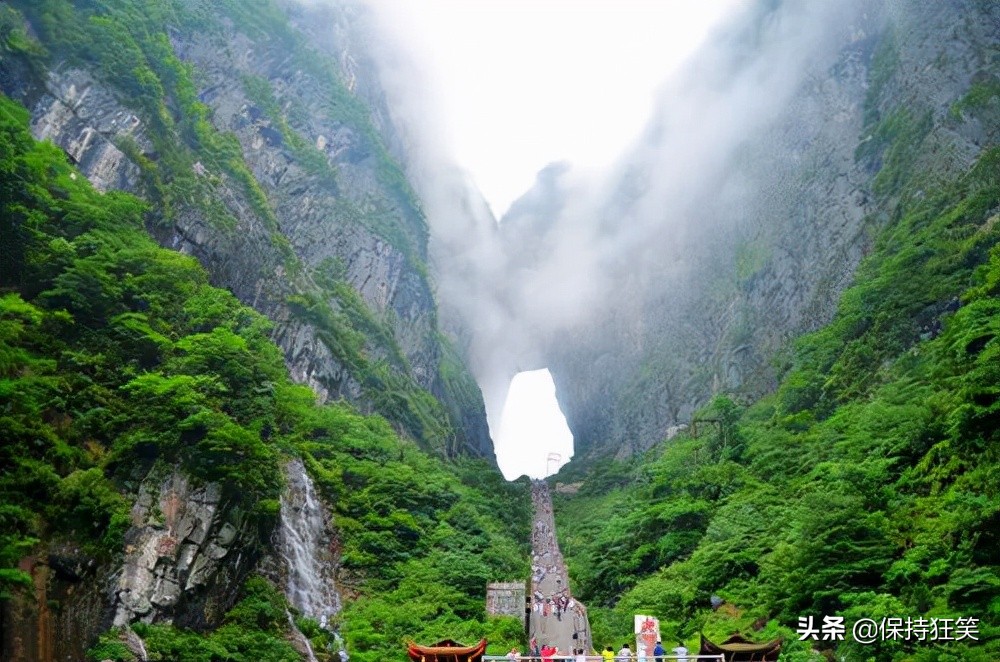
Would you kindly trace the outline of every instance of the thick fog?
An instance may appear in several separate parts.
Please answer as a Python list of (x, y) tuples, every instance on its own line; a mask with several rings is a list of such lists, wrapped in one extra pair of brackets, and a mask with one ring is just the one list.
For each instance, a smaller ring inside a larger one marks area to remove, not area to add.
[[(600, 328), (601, 316), (620, 308), (622, 293), (642, 291), (647, 299), (653, 278), (667, 282), (716, 242), (723, 242), (737, 221), (741, 183), (732, 171), (747, 137), (762, 131), (780, 112), (807, 76), (822, 72), (850, 34), (864, 4), (858, 1), (761, 3), (734, 13), (677, 75), (664, 83), (644, 134), (601, 174), (575, 172), (570, 164), (557, 164), (538, 174), (537, 182), (497, 225), (482, 198), (452, 162), (435, 123), (434, 91), (426, 88), (419, 70), (420, 53), (409, 53), (387, 7), (377, 7), (383, 41), (375, 52), (394, 119), (408, 139), (409, 170), (423, 202), (432, 233), (434, 268), (441, 302), (465, 333), (472, 366), (482, 386), (492, 421), (502, 406), (508, 380), (518, 370), (544, 367), (545, 354), (567, 334)], [(735, 214), (704, 213), (724, 194)]]
[[(569, 163), (554, 163), (537, 174), (536, 185), (515, 202), (502, 219), (496, 220), (468, 174), (457, 167), (442, 124), (439, 96), (425, 67), (428, 44), (413, 38), (393, 3), (375, 2), (368, 5), (365, 48), (376, 65), (396, 135), (402, 143), (408, 174), (422, 202), (431, 230), (432, 270), (446, 328), (458, 336), (483, 393), (491, 426), (495, 431), (511, 377), (520, 371), (547, 367), (549, 357), (570, 342), (597, 347), (615, 342), (623, 333), (620, 321), (656, 301), (668, 306), (694, 265), (735, 241), (746, 196), (760, 193), (739, 168), (748, 138), (762, 133), (780, 116), (794, 94), (811, 78), (822, 77), (844, 44), (863, 36), (855, 26), (874, 3), (860, 0), (829, 2), (763, 1), (739, 5), (676, 74), (662, 83), (642, 135), (603, 169), (581, 171)], [(636, 329), (639, 343), (648, 330)]]

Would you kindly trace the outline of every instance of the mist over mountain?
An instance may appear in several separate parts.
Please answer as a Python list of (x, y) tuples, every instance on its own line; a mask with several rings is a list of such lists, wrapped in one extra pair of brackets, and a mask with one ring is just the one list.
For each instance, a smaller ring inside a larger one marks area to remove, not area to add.
[[(689, 421), (694, 410), (720, 390), (756, 397), (776, 386), (773, 358), (795, 335), (828, 322), (838, 297), (869, 245), (869, 232), (892, 214), (895, 200), (874, 200), (871, 186), (879, 164), (855, 156), (872, 139), (875, 120), (902, 97), (914, 115), (932, 114), (941, 157), (928, 168), (938, 177), (966, 169), (986, 141), (967, 125), (945, 122), (951, 104), (987, 63), (994, 25), (987, 19), (950, 40), (955, 9), (862, 1), (835, 3), (760, 3), (736, 13), (662, 88), (643, 136), (603, 173), (575, 173), (570, 164), (552, 164), (498, 222), (499, 234), (485, 209), (465, 214), (447, 177), (417, 177), (434, 237), (445, 247), (434, 257), (441, 301), (467, 340), (467, 356), (480, 384), (492, 421), (502, 405), (507, 381), (519, 370), (550, 367), (579, 449), (628, 454), (652, 445), (672, 426)], [(427, 112), (398, 118), (413, 139), (409, 158), (441, 159), (428, 153), (420, 136)], [(388, 85), (391, 106), (405, 107), (416, 103), (420, 92)], [(872, 74), (876, 52), (896, 48), (897, 68)], [(948, 57), (947, 73), (935, 71), (941, 57)], [(426, 163), (410, 170), (427, 172)]]
[[(551, 162), (500, 219), (451, 153), (435, 91), (391, 3), (354, 0), (10, 0), (0, 4), (0, 658), (9, 662), (266, 661), (403, 660), (406, 641), (488, 640), (491, 655), (529, 644), (531, 619), (486, 613), (483, 589), (491, 582), (571, 585), (589, 642), (602, 646), (630, 636), (635, 613), (657, 616), (664, 639), (698, 647), (702, 636), (781, 642), (784, 660), (992, 661), (1000, 657), (1000, 485), (1000, 248), (1000, 5), (982, 0), (763, 1), (741, 5), (661, 88), (642, 134), (602, 169)], [(513, 374), (548, 367), (576, 441), (576, 458), (545, 485), (502, 480), (491, 443)], [(810, 638), (795, 629), (802, 618), (935, 623), (965, 637)], [(532, 556), (558, 556), (557, 581)]]

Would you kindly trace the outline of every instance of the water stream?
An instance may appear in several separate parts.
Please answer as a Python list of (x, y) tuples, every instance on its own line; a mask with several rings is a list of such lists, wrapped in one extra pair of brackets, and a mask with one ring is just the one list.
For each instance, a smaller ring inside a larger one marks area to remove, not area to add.
[[(317, 621), (322, 628), (329, 629), (333, 618), (340, 611), (341, 603), (334, 581), (336, 559), (331, 548), (332, 537), (329, 514), (317, 495), (312, 481), (300, 460), (292, 460), (287, 466), (287, 488), (281, 497), (279, 543), (279, 552), (287, 567), (287, 577), (284, 592), (291, 605), (303, 615)], [(308, 652), (310, 662), (317, 661), (308, 641), (303, 635), (301, 641)]]
[(307, 655), (308, 662), (318, 662), (310, 641), (299, 629), (294, 620), (293, 615), (290, 610), (286, 610), (286, 614), (289, 624), (292, 628), (293, 636), (298, 643), (299, 646), (304, 650)]
[(139, 662), (148, 662), (148, 653), (145, 647), (144, 640), (129, 627), (125, 627), (124, 633), (126, 644), (132, 652), (136, 654)]

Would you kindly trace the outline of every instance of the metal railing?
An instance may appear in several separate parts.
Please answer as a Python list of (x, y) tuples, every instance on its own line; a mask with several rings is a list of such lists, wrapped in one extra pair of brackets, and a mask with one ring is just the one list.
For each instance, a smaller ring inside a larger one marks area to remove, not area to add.
[[(683, 655), (667, 654), (656, 656), (641, 657), (634, 654), (629, 658), (630, 662), (638, 662), (642, 660), (649, 662), (665, 661), (692, 662), (703, 660), (713, 660), (719, 662), (725, 662), (725, 657), (721, 654), (702, 655), (693, 653), (688, 653)], [(545, 658), (547, 660), (573, 662), (584, 660), (588, 662), (603, 662), (604, 657), (589, 655), (584, 656), (564, 655), (557, 655)], [(484, 655), (482, 659), (486, 662), (511, 662), (516, 658), (511, 658), (506, 655)], [(521, 655), (515, 659), (521, 662), (536, 662), (541, 660), (541, 656)], [(614, 659), (618, 662), (617, 654)]]

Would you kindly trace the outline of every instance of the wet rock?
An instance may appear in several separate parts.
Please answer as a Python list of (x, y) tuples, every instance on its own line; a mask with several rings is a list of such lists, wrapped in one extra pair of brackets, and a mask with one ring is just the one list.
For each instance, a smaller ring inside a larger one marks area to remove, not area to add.
[(167, 476), (151, 477), (144, 482), (132, 513), (133, 522), (140, 522), (129, 531), (125, 560), (114, 586), (114, 624), (120, 627), (139, 620), (144, 622), (171, 621), (195, 595), (209, 591), (220, 573), (234, 570), (223, 565), (232, 545), (253, 548), (253, 541), (241, 540), (241, 528), (233, 513), (224, 506), (220, 487), (213, 483), (195, 486), (181, 473), (174, 471)]
[(293, 460), (286, 465), (287, 487), (281, 499), (281, 515), (277, 535), (278, 551), (284, 566), (282, 573), (285, 593), (291, 605), (304, 615), (316, 619), (323, 628), (340, 611), (341, 602), (336, 580), (340, 559), (334, 551), (337, 547), (332, 517), (316, 491), (311, 479), (300, 460)]
[(48, 556), (48, 565), (54, 571), (57, 578), (63, 581), (76, 582), (83, 580), (96, 565), (94, 559), (80, 553), (79, 549), (71, 549), (64, 552), (50, 552)]
[(125, 628), (120, 635), (123, 641), (139, 662), (148, 662), (148, 656), (143, 639), (130, 628)]

